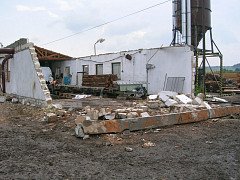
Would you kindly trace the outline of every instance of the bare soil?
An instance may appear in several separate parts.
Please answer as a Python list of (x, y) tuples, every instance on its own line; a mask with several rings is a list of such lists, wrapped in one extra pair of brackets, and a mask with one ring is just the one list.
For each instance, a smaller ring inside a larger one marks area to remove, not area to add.
[[(116, 135), (110, 135), (94, 136), (85, 140), (79, 139), (74, 136), (74, 116), (62, 117), (58, 122), (49, 124), (44, 121), (44, 111), (33, 107), (29, 107), (18, 104), (5, 103), (0, 105), (0, 179), (110, 179), (240, 179), (240, 120), (239, 116), (234, 116), (227, 118), (211, 120), (195, 124), (176, 126), (156, 130), (152, 130), (132, 133), (126, 132)], [(155, 147), (142, 147), (143, 143), (149, 141), (155, 143)], [(126, 151), (126, 147), (132, 148), (132, 152)]]

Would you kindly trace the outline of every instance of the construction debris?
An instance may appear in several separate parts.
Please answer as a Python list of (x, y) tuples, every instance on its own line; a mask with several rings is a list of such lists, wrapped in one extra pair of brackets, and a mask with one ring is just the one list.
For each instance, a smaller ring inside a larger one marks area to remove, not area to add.
[(0, 103), (2, 103), (6, 102), (6, 97), (4, 96), (0, 96)]

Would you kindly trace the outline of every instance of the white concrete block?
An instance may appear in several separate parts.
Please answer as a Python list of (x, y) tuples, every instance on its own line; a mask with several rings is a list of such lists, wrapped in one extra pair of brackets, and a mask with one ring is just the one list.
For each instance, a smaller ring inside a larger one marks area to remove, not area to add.
[(4, 96), (0, 96), (0, 103), (2, 103), (6, 102), (6, 97)]
[(150, 100), (157, 100), (158, 99), (158, 95), (151, 95), (147, 98)]
[(183, 93), (182, 95), (178, 95), (176, 96), (177, 100), (178, 100), (182, 103), (184, 104), (188, 104), (192, 103), (192, 99), (191, 99), (185, 95)]
[(215, 97), (213, 97), (213, 100), (219, 102), (227, 103), (228, 101), (224, 99)]
[(141, 117), (150, 117), (150, 115), (146, 112), (142, 113), (141, 112)]
[(170, 107), (178, 104), (178, 102), (172, 99), (168, 99), (165, 103), (166, 106)]

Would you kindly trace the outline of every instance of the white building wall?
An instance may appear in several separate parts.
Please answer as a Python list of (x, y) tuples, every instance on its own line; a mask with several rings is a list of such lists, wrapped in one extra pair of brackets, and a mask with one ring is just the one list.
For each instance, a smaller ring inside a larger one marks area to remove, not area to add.
[[(111, 54), (106, 54), (94, 56), (85, 57), (77, 59), (76, 64), (76, 71), (81, 72), (83, 71), (82, 66), (85, 65), (89, 65), (89, 75), (96, 75), (96, 64), (103, 64), (103, 74), (112, 74), (112, 63), (121, 62), (121, 81), (126, 83), (130, 83), (145, 82), (148, 89), (148, 93), (153, 94), (157, 93), (164, 90), (164, 86), (166, 77), (183, 77), (185, 78), (183, 90), (183, 93), (193, 93), (193, 83), (192, 85), (193, 77), (193, 53), (188, 45), (183, 47), (168, 47), (152, 49), (147, 49), (134, 51), (122, 52)], [(147, 64), (151, 64), (156, 68), (147, 71), (146, 66)], [(125, 58), (125, 54), (130, 54), (133, 58), (129, 60)]]
[(9, 94), (17, 94), (15, 95), (31, 98), (37, 99), (45, 101), (47, 99), (46, 98), (42, 89), (40, 81), (37, 75), (36, 69), (35, 69), (33, 60), (29, 49), (25, 49), (25, 50), (18, 52), (14, 54), (14, 58), (9, 60), (10, 70), (10, 82), (6, 81), (6, 92)]

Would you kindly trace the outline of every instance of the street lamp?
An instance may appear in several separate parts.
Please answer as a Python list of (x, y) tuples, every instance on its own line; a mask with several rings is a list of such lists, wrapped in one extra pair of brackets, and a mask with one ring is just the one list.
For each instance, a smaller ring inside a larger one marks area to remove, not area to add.
[(94, 52), (96, 56), (96, 44), (98, 43), (102, 43), (106, 40), (102, 38), (98, 40), (97, 40), (95, 44), (94, 45)]

